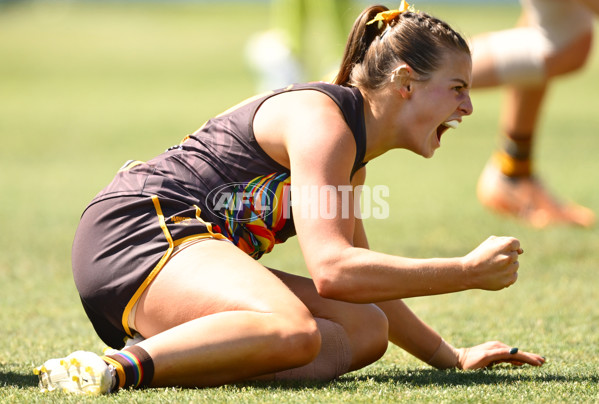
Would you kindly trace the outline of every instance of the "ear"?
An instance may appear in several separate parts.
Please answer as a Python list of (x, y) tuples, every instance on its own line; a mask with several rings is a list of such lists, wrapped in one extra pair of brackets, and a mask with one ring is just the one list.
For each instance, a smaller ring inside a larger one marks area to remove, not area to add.
[(392, 71), (391, 77), (391, 81), (395, 87), (400, 93), (403, 98), (408, 98), (411, 96), (413, 88), (412, 84), (413, 80), (413, 70), (410, 66), (406, 64), (402, 64)]

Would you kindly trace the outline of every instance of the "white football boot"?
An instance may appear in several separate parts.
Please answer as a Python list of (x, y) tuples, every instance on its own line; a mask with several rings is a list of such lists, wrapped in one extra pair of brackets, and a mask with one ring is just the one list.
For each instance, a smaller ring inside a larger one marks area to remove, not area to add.
[(95, 395), (106, 394), (110, 392), (114, 381), (114, 370), (95, 353), (83, 351), (76, 351), (64, 358), (60, 359), (51, 359), (47, 361), (42, 365), (34, 369), (33, 373), (39, 376), (39, 386), (42, 392), (59, 391), (74, 393)]

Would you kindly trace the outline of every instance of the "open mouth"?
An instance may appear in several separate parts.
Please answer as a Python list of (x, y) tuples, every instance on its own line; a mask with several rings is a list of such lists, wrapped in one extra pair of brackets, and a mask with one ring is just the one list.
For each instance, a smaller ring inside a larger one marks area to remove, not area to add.
[(437, 137), (440, 143), (441, 137), (449, 128), (455, 129), (459, 126), (459, 121), (457, 120), (453, 120), (445, 122), (438, 126), (437, 131)]
[(441, 125), (443, 125), (450, 128), (456, 129), (458, 126), (460, 122), (457, 120), (452, 120), (450, 121), (445, 122)]

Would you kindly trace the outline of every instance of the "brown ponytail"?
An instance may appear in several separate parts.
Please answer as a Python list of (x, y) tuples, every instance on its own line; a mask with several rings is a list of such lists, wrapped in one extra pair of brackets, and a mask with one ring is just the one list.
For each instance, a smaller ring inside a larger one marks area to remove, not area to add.
[(386, 6), (380, 5), (376, 5), (366, 8), (356, 19), (350, 32), (342, 60), (340, 69), (334, 83), (341, 85), (349, 85), (350, 75), (355, 65), (362, 63), (365, 55), (371, 43), (380, 33), (378, 28), (378, 24), (367, 25), (367, 22), (371, 21), (378, 13), (390, 10)]
[(379, 5), (366, 8), (355, 21), (349, 36), (339, 72), (334, 82), (339, 85), (363, 87), (369, 89), (378, 89), (387, 83), (392, 71), (402, 63), (406, 63), (424, 80), (428, 79), (433, 72), (439, 68), (445, 52), (464, 52), (470, 55), (470, 50), (465, 40), (446, 23), (425, 13), (407, 11), (400, 14), (386, 25), (373, 24), (367, 25), (378, 13), (389, 10), (386, 6)]

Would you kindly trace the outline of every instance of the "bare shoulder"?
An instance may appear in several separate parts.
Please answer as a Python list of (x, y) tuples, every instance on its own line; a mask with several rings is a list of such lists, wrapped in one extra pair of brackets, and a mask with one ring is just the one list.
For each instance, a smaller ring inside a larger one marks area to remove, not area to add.
[(290, 167), (292, 156), (303, 159), (311, 156), (315, 159), (330, 159), (332, 154), (337, 154), (337, 158), (342, 158), (347, 154), (350, 158), (346, 160), (352, 164), (355, 151), (355, 141), (339, 107), (328, 95), (316, 90), (302, 90), (280, 94), (271, 98), (264, 103), (257, 113), (254, 120), (254, 131), (256, 139), (266, 152), (285, 166)]
[(255, 131), (259, 131), (263, 129), (271, 130), (276, 129), (282, 131), (309, 123), (312, 124), (324, 123), (323, 119), (334, 125), (335, 122), (344, 123), (344, 118), (338, 106), (328, 95), (316, 90), (307, 89), (305, 90), (288, 92), (277, 95), (267, 100), (260, 108), (255, 118), (254, 123)]

